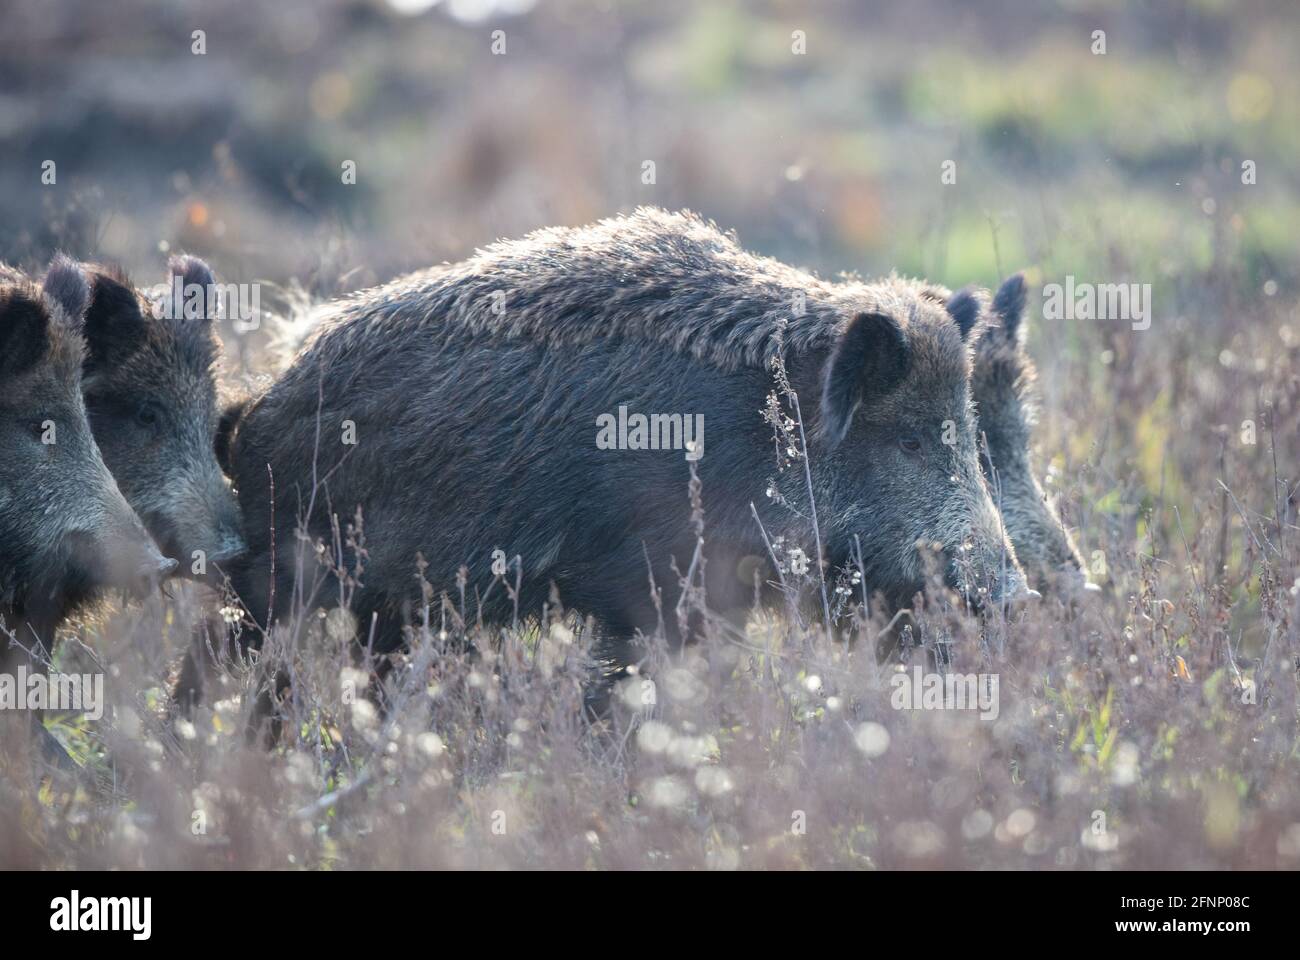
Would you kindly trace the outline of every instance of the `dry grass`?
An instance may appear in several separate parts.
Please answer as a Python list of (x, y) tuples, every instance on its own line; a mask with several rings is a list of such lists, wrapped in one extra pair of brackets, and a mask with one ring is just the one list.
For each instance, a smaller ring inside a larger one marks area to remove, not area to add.
[[(1296, 434), (1295, 335), (1264, 318), (1248, 333), (1252, 341), (1275, 339), (1269, 362), (1236, 371), (1264, 401), (1256, 445), (1206, 425), (1202, 393), (1187, 388), (1158, 423), (1194, 425), (1161, 434), (1162, 475), (1179, 478), (1176, 496), (1129, 497), (1111, 470), (1138, 468), (1150, 439), (1120, 416), (1125, 392), (1151, 389), (1139, 362), (1113, 377), (1107, 449), (1069, 467), (1062, 492), (1091, 562), (1104, 552), (1103, 592), (1075, 609), (1050, 598), (1008, 621), (981, 622), (932, 603), (895, 657), (876, 661), (879, 619), (867, 622), (841, 594), (836, 639), (796, 614), (756, 616), (743, 633), (716, 621), (681, 655), (656, 642), (644, 675), (624, 682), (607, 723), (592, 727), (581, 712), (591, 631), (563, 613), (499, 631), (465, 624), (458, 599), (432, 600), (427, 622), (382, 685), (345, 653), (355, 626), (346, 615), (303, 611), (271, 638), (266, 656), (294, 676), (284, 736), (273, 752), (245, 742), (244, 727), (259, 669), (231, 662), (220, 690), (189, 724), (172, 724), (165, 711), (168, 671), (210, 597), (188, 589), (88, 627), (113, 706), (111, 721), (55, 725), (86, 765), (78, 778), (55, 774), (42, 786), (10, 755), (0, 785), (4, 864), (49, 867), (567, 867), (571, 868), (934, 867), (1294, 867), (1300, 864), (1300, 782), (1297, 753), (1297, 526), (1289, 485), (1275, 478), (1270, 425), (1293, 444)], [(938, 661), (955, 673), (996, 674), (1001, 698), (995, 721), (968, 711), (894, 709), (891, 677)], [(813, 610), (821, 610), (819, 582), (787, 572)], [(92, 656), (86, 647), (64, 644), (64, 662)]]

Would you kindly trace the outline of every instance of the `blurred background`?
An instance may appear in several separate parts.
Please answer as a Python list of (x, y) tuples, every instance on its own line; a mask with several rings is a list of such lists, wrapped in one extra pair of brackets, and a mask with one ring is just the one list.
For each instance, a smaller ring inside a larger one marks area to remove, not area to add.
[[(1122, 274), (1167, 287), (1231, 261), (1255, 291), (1269, 280), (1289, 289), (1297, 280), (1300, 19), (1292, 2), (1061, 0), (1054, 2), (677, 2), (673, 0), (283, 0), (279, 2), (8, 0), (0, 17), (0, 258), (41, 263), (58, 247), (111, 259), (152, 280), (169, 248), (209, 256), (227, 281), (299, 279), (322, 295), (472, 252), (475, 246), (545, 225), (579, 224), (645, 203), (694, 209), (731, 229), (750, 247), (821, 271), (908, 272), (951, 284), (988, 283), (1017, 268), (1119, 281)], [(1241, 184), (1241, 161), (1257, 163), (1257, 184)], [(943, 161), (956, 161), (956, 184), (940, 184)], [(57, 162), (57, 184), (40, 182), (45, 160)], [(356, 185), (340, 182), (345, 160), (356, 163)], [(1093, 30), (1105, 30), (1106, 54), (1093, 54)], [(193, 54), (193, 30), (205, 31), (206, 54)], [(642, 183), (643, 162), (655, 163), (656, 183)], [(1164, 297), (1163, 319), (1179, 312), (1177, 301)], [(492, 53), (497, 29), (505, 53)], [(806, 53), (793, 53), (800, 30)]]

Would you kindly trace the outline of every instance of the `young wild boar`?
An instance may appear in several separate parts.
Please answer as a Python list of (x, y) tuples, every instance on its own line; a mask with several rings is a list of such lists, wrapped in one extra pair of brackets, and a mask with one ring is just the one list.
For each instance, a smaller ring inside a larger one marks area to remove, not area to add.
[(1037, 479), (1030, 462), (1030, 436), (1037, 416), (1034, 389), (1036, 370), (1024, 347), (1026, 327), (1024, 316), (1026, 294), (1023, 276), (1016, 274), (1004, 282), (995, 295), (992, 309), (995, 319), (977, 343), (971, 386), (980, 428), (987, 441), (987, 458), (981, 456), (982, 464), (1019, 559), (1032, 584), (1037, 590), (1090, 588), (1078, 549)]
[[(893, 287), (827, 281), (741, 249), (733, 238), (693, 215), (645, 209), (578, 229), (547, 229), (487, 248), (468, 261), (419, 273), (339, 301), (283, 376), (234, 423), (226, 454), (244, 514), (250, 552), (232, 571), (234, 587), (256, 619), (287, 610), (299, 575), (309, 593), (317, 571), (296, 561), (297, 524), (330, 544), (332, 513), (345, 528), (360, 509), (365, 539), (364, 572), (353, 605), (364, 638), (379, 652), (396, 648), (420, 601), (417, 563), (434, 590), (457, 595), (457, 569), (467, 564), (471, 618), (508, 619), (515, 606), (491, 572), (493, 556), (521, 559), (520, 613), (539, 612), (553, 585), (565, 605), (593, 615), (615, 637), (654, 631), (659, 623), (649, 578), (663, 591), (664, 628), (673, 635), (678, 583), (697, 546), (687, 489), (692, 456), (702, 484), (707, 600), (711, 608), (735, 614), (752, 604), (755, 565), (769, 554), (750, 507), (755, 505), (768, 536), (806, 551), (815, 577), (817, 558), (802, 464), (778, 473), (773, 428), (761, 415), (775, 384), (772, 361), (781, 356), (806, 420), (812, 485), (825, 558), (831, 568), (847, 568), (860, 541), (867, 588), (902, 606), (925, 584), (922, 547), (937, 549), (946, 578), (978, 605), (1025, 595), (1026, 587), (980, 473), (969, 390), (969, 343), (979, 332), (980, 300), (963, 293), (944, 306)], [(680, 437), (658, 419), (659, 434), (640, 444), (633, 416), (679, 416)], [(694, 424), (695, 450), (668, 450)], [(319, 603), (339, 592), (328, 585), (313, 593)], [(344, 544), (343, 565), (353, 567), (355, 551)]]
[[(1036, 370), (1024, 347), (1026, 328), (1024, 317), (1026, 292), (1023, 275), (1017, 274), (1004, 281), (993, 299), (990, 319), (976, 345), (971, 387), (981, 439), (980, 462), (1015, 552), (1034, 590), (1097, 588), (1088, 582), (1079, 552), (1031, 468), (1030, 439), (1037, 414), (1035, 392)], [(939, 285), (894, 278), (888, 281), (906, 286), (937, 302), (946, 302), (953, 294)]]
[[(170, 317), (163, 315), (162, 301), (150, 301), (119, 272), (105, 267), (91, 267), (91, 299), (85, 322), (86, 356), (83, 387), (91, 426), (105, 461), (126, 498), (167, 555), (180, 560), (182, 576), (215, 575), (244, 548), (236, 503), (216, 459), (213, 444), (218, 420), (215, 366), (221, 348), (206, 295), (215, 282), (207, 264), (194, 257), (173, 257), (165, 295), (171, 300)], [(188, 315), (186, 292), (199, 288), (203, 295), (188, 298)], [(173, 297), (176, 277), (181, 283), (179, 300)]]
[(21, 661), (23, 649), (52, 648), (54, 629), (66, 615), (104, 589), (115, 588), (135, 592), (171, 574), (177, 563), (160, 555), (106, 469), (89, 429), (81, 392), (82, 321), (89, 294), (86, 276), (74, 262), (59, 257), (48, 270), (42, 290), (10, 274), (0, 285), (0, 619), (17, 644), (0, 635), (0, 667)]

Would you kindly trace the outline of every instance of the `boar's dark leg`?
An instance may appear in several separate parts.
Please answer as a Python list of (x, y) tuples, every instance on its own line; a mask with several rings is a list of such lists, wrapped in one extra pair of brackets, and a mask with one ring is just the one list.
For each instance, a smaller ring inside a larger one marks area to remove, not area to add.
[(213, 685), (218, 675), (218, 665), (214, 662), (213, 654), (219, 655), (227, 648), (229, 627), (218, 614), (211, 614), (201, 619), (193, 628), (190, 645), (185, 654), (171, 696), (172, 703), (179, 716), (186, 719), (192, 718), (194, 709), (204, 700), (205, 691)]

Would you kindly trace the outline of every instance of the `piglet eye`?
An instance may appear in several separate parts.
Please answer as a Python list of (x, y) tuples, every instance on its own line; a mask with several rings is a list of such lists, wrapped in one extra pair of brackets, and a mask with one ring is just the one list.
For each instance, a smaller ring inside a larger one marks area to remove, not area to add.
[(900, 438), (898, 442), (901, 449), (908, 454), (915, 454), (920, 452), (921, 446), (921, 441), (916, 435), (907, 435)]

